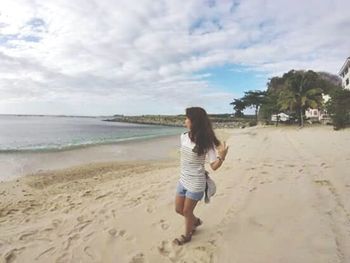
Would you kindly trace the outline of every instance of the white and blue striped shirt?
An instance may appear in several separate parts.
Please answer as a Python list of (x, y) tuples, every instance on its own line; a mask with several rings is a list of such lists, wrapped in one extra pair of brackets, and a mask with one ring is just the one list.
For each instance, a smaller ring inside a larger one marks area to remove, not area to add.
[(216, 156), (215, 145), (211, 148), (204, 154), (200, 156), (195, 152), (191, 151), (195, 147), (195, 143), (190, 140), (188, 131), (181, 134), (181, 145), (180, 149), (181, 153), (181, 166), (180, 181), (183, 186), (189, 191), (194, 192), (200, 192), (205, 190), (206, 183), (205, 170), (205, 162), (208, 158), (210, 163), (214, 162), (217, 158)]

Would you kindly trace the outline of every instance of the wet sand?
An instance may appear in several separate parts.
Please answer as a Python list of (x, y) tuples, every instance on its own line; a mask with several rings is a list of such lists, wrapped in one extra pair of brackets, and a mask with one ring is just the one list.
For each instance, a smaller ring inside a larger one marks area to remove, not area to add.
[(97, 145), (61, 151), (16, 152), (12, 153), (0, 153), (0, 181), (7, 181), (31, 173), (50, 170), (60, 169), (80, 165), (103, 162), (120, 161), (155, 160), (162, 160), (174, 158), (174, 149), (180, 145), (179, 135), (171, 135), (162, 137), (121, 142), (113, 144)]

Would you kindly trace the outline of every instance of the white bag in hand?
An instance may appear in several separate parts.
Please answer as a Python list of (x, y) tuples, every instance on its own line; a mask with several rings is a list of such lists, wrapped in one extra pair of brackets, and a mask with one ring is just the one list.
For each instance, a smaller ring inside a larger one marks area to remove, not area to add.
[(209, 203), (210, 201), (210, 197), (214, 195), (216, 192), (216, 187), (215, 183), (209, 176), (209, 172), (207, 171), (205, 171), (206, 179), (206, 183), (205, 196), (205, 200), (204, 198), (205, 203)]

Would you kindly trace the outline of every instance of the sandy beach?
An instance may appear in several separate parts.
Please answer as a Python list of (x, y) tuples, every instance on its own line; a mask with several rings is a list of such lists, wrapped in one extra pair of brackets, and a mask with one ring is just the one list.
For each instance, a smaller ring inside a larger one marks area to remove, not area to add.
[(174, 204), (176, 183), (179, 177), (180, 154), (177, 147), (167, 150), (170, 158), (159, 160), (123, 160), (92, 163), (32, 174), (0, 183), (0, 262), (178, 262), (297, 263), (350, 262), (350, 146), (350, 130), (335, 131), (329, 126), (306, 127), (302, 129), (295, 127), (263, 127), (259, 126), (242, 129), (216, 129), (219, 140), (225, 140), (230, 147), (226, 160), (220, 169), (213, 171), (205, 164), (217, 186), (217, 191), (209, 204), (199, 202), (194, 213), (205, 222), (198, 228), (191, 241), (182, 246), (173, 245), (171, 241), (184, 232), (184, 218), (175, 213)]

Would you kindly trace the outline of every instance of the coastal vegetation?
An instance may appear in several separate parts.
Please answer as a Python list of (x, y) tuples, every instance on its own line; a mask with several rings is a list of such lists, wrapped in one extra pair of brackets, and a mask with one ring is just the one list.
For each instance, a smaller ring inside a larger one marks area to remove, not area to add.
[(317, 109), (327, 113), (331, 118), (334, 129), (344, 128), (350, 122), (350, 91), (342, 88), (340, 78), (329, 73), (323, 72), (317, 72), (310, 70), (291, 70), (280, 77), (274, 77), (268, 80), (266, 91), (254, 90), (247, 91), (242, 98), (236, 99), (230, 103), (235, 111), (234, 116), (240, 118), (244, 117), (243, 111), (247, 108), (254, 108), (256, 117), (254, 125), (260, 121), (270, 125), (272, 115), (277, 115), (282, 112), (288, 115), (289, 119), (288, 123), (292, 124), (297, 123), (300, 127), (304, 127), (305, 113), (306, 109)]
[(329, 112), (330, 112), (332, 117), (334, 129), (337, 130), (344, 128), (350, 123), (350, 90), (342, 88), (340, 89), (336, 89), (330, 92), (331, 99), (326, 103), (326, 107), (328, 111)]

